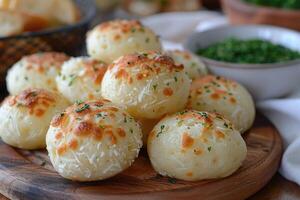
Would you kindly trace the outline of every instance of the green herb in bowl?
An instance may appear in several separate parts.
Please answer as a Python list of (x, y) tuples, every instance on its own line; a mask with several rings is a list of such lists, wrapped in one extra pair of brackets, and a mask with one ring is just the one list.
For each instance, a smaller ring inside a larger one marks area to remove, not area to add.
[(266, 6), (279, 8), (286, 9), (290, 9), (295, 10), (300, 9), (300, 0), (245, 0), (246, 2), (261, 6)]
[(300, 53), (296, 51), (287, 48), (281, 45), (274, 44), (268, 41), (260, 39), (255, 39), (243, 40), (232, 38), (228, 38), (221, 42), (212, 45), (208, 47), (203, 49), (199, 49), (196, 53), (201, 56), (214, 60), (232, 63), (247, 64), (257, 64), (276, 63), (294, 60), (296, 59), (300, 59)]

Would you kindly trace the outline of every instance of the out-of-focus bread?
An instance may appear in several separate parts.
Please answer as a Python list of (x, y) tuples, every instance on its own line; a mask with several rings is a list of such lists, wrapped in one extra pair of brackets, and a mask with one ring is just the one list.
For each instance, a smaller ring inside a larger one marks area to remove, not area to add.
[(134, 53), (138, 53), (148, 51), (161, 51), (161, 46), (160, 41), (153, 31), (148, 28), (143, 26), (139, 21), (133, 20), (115, 20), (113, 21), (106, 22), (97, 26), (88, 33), (87, 40), (87, 46), (88, 54), (95, 59), (101, 60), (107, 63), (110, 63), (122, 56)]
[(17, 13), (12, 12), (3, 10), (0, 10), (0, 37), (2, 37), (14, 35), (22, 33), (24, 29), (24, 22), (21, 15)]
[(200, 77), (208, 74), (208, 71), (204, 63), (194, 54), (188, 51), (182, 50), (175, 50), (171, 51), (167, 51), (166, 54), (171, 57), (172, 57), (176, 64), (180, 64), (184, 65), (185, 70), (189, 77), (193, 80)]
[(74, 23), (78, 21), (80, 17), (80, 13), (79, 10), (73, 0), (54, 0), (54, 7), (55, 11), (53, 17), (57, 20), (61, 22), (66, 24), (70, 24)]
[(33, 16), (44, 19), (46, 21), (50, 24), (60, 23), (71, 24), (77, 22), (80, 16), (79, 10), (73, 0), (0, 0), (0, 9), (3, 9), (21, 13), (26, 15)]
[(44, 53), (39, 53), (23, 57), (20, 61), (15, 64), (8, 72), (6, 79), (7, 87), (9, 93), (15, 95), (21, 92), (22, 90), (30, 88), (40, 88), (55, 91), (57, 91), (57, 86), (55, 81), (56, 77), (60, 72), (62, 64), (70, 58), (63, 53), (51, 52), (46, 52)]
[(100, 99), (101, 95), (101, 84), (103, 76), (107, 69), (107, 65), (100, 61), (87, 57), (79, 57), (75, 58), (72, 58), (68, 61), (63, 64), (61, 72), (58, 77), (57, 75), (56, 81), (58, 89), (70, 102), (75, 102), (79, 100), (85, 101), (88, 100)]

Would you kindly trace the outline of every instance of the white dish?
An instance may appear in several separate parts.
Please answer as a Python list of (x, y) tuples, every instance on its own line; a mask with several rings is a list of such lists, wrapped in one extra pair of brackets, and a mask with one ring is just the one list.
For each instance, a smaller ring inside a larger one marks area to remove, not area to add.
[[(295, 91), (300, 85), (300, 60), (271, 64), (238, 64), (221, 62), (213, 60), (200, 56), (212, 73), (218, 75), (230, 78), (239, 82), (249, 89), (249, 90), (256, 100), (261, 100), (266, 99), (283, 97)], [(191, 35), (185, 43), (185, 48), (195, 53), (200, 48), (204, 48), (228, 38), (232, 37), (240, 39), (249, 39), (258, 38), (270, 41), (275, 44), (279, 44), (294, 50), (300, 51), (300, 35), (298, 32), (283, 28), (264, 25), (246, 25), (236, 26), (228, 25), (202, 32), (198, 32)]]

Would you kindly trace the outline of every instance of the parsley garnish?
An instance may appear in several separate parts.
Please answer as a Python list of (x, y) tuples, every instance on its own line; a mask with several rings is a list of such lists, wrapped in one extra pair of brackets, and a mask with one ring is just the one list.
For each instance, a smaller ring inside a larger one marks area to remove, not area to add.
[(174, 78), (175, 82), (179, 81), (178, 80), (176, 76)]
[(203, 117), (208, 118), (208, 114), (204, 112), (199, 112), (199, 116), (200, 115)]
[(83, 103), (83, 101), (81, 100), (76, 100), (75, 104), (76, 102), (76, 105), (79, 105)]
[(210, 146), (206, 149), (210, 152), (212, 148), (211, 146)]
[(156, 90), (158, 85), (156, 84), (152, 86), (154, 91), (155, 90)]
[(87, 109), (89, 109), (90, 106), (88, 104), (84, 104), (81, 108), (78, 108), (74, 111), (78, 113), (83, 111)]
[(68, 86), (71, 86), (73, 84), (77, 77), (76, 75), (70, 75), (70, 80), (68, 84)]
[(165, 127), (165, 125), (161, 125), (160, 128), (160, 132), (158, 132), (156, 137), (159, 137), (160, 134), (162, 134), (163, 130)]

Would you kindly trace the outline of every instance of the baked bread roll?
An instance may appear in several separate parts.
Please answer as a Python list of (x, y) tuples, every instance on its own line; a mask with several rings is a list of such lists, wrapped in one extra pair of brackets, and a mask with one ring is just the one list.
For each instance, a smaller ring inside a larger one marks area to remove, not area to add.
[(138, 155), (140, 149), (142, 145), (142, 133), (139, 124), (129, 115), (120, 108), (106, 100), (98, 100), (82, 103), (78, 103), (66, 109), (66, 111), (56, 116), (52, 121), (46, 138), (47, 144), (47, 149), (52, 163), (54, 167), (60, 175), (68, 179), (79, 181), (89, 181), (102, 180), (113, 176), (121, 172), (130, 166)]
[(6, 78), (7, 88), (10, 94), (16, 95), (25, 89), (32, 88), (40, 88), (55, 91), (57, 91), (57, 87), (55, 79), (60, 72), (62, 64), (70, 58), (62, 53), (50, 52), (45, 53), (39, 53), (24, 57), (18, 62), (9, 70)]
[(188, 105), (188, 108), (203, 111), (218, 112), (233, 123), (236, 129), (242, 133), (249, 129), (252, 125), (254, 121), (255, 117), (255, 108), (253, 100), (251, 96), (247, 90), (241, 85), (234, 81), (221, 77), (209, 75), (198, 79), (194, 80), (191, 87)]
[(152, 50), (157, 51), (161, 51), (161, 45), (159, 39), (152, 30), (142, 25), (139, 21), (116, 20), (103, 23), (97, 26), (92, 30), (88, 33), (87, 40), (87, 46), (88, 54), (92, 57), (96, 59), (106, 61), (104, 62), (110, 63), (121, 56), (133, 53), (140, 52), (150, 51)]
[(5, 10), (0, 9), (0, 28), (1, 32), (0, 33), (0, 37), (4, 37), (16, 35), (23, 33), (21, 32), (31, 31), (35, 31), (40, 30), (48, 26), (48, 22), (42, 18), (38, 17), (39, 16), (34, 16), (22, 13)]
[(72, 58), (68, 61), (63, 64), (61, 72), (56, 79), (58, 90), (71, 102), (75, 102), (78, 100), (84, 100), (82, 101), (88, 100), (99, 99), (101, 96), (101, 85), (102, 79), (107, 68), (107, 65), (100, 61), (91, 58), (85, 57), (80, 57), (76, 58)]
[(77, 22), (80, 16), (80, 14), (76, 5), (73, 0), (0, 0), (0, 9), (10, 10), (14, 12), (24, 13), (25, 14), (42, 18), (48, 22), (48, 24), (54, 24), (58, 23), (71, 24)]
[(15, 96), (10, 96), (5, 99), (0, 108), (0, 136), (3, 141), (8, 144), (18, 148), (27, 149), (39, 149), (45, 147), (45, 139), (48, 128), (51, 120), (54, 115), (61, 112), (68, 106), (68, 102), (58, 93), (48, 91), (39, 89), (28, 89)]
[(242, 164), (246, 157), (247, 151), (246, 144), (238, 131), (234, 129), (231, 123), (217, 114), (195, 111), (185, 111), (166, 117), (158, 123), (148, 137), (148, 143), (147, 147), (150, 160), (152, 165), (157, 172), (162, 175), (188, 181), (197, 181), (201, 180), (227, 177), (236, 171)]
[(173, 50), (171, 51), (167, 51), (166, 54), (171, 57), (172, 57), (176, 64), (180, 65), (180, 64), (184, 65), (185, 70), (188, 75), (192, 80), (203, 76), (208, 74), (208, 71), (205, 65), (197, 56), (190, 52), (186, 51), (177, 50)]
[(169, 57), (155, 52), (148, 52), (150, 53), (138, 54), (133, 54), (121, 57), (110, 66), (104, 76), (102, 83), (102, 96), (118, 105), (125, 106), (126, 110), (134, 117), (140, 119), (158, 119), (167, 114), (182, 110), (186, 106), (190, 85), (190, 80), (184, 71), (184, 67), (181, 65), (175, 65), (174, 61)]
[(0, 28), (1, 32), (0, 33), (0, 37), (3, 37), (15, 35), (22, 33), (24, 29), (24, 23), (21, 15), (9, 11), (1, 10), (0, 11)]

